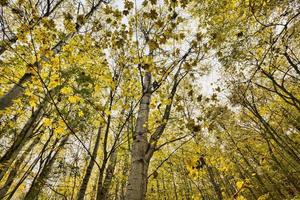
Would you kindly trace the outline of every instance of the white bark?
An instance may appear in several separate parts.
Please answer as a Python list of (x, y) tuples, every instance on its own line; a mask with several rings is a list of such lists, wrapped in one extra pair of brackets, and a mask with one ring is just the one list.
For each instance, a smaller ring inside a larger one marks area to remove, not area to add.
[(131, 155), (131, 167), (129, 175), (128, 180), (126, 191), (126, 195), (125, 199), (130, 200), (140, 200), (145, 199), (146, 192), (147, 188), (147, 175), (150, 158), (146, 156), (146, 152), (149, 145), (147, 139), (147, 125), (149, 114), (149, 106), (151, 98), (152, 93), (151, 92), (151, 72), (146, 72), (144, 80), (143, 89), (144, 94), (141, 100), (140, 106), (139, 108), (135, 131), (133, 135), (133, 141)]

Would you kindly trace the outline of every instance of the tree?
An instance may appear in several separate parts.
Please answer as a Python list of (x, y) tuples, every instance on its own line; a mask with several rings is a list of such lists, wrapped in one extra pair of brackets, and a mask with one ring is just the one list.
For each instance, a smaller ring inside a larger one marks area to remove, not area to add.
[(167, 0), (136, 1), (130, 0), (117, 1), (29, 0), (0, 0), (0, 21), (1, 25), (0, 60), (0, 199), (7, 199), (205, 199), (254, 199), (299, 199), (299, 175), (300, 153), (298, 148), (300, 140), (299, 89), (299, 2), (287, 0), (277, 1), (207, 0), (201, 1)]

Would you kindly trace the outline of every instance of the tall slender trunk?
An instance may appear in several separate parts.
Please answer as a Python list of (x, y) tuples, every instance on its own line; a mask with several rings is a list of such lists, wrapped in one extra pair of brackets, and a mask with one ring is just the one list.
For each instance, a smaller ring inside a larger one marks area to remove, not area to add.
[(161, 194), (159, 193), (161, 192), (160, 189), (159, 179), (157, 177), (156, 180), (156, 195), (157, 193), (156, 198), (159, 199)]
[[(107, 117), (107, 121), (106, 128), (103, 141), (103, 159), (101, 167), (99, 171), (99, 174), (97, 188), (97, 194), (96, 199), (98, 200), (102, 199), (99, 197), (103, 194), (101, 194), (103, 191), (103, 179), (107, 163), (109, 158), (109, 154), (107, 149), (108, 139), (111, 122), (111, 117), (110, 113)], [(110, 91), (109, 106), (109, 111), (111, 112), (113, 101), (114, 96), (112, 90)]]
[(44, 100), (34, 112), (30, 118), (26, 123), (21, 131), (18, 135), (16, 139), (8, 150), (0, 159), (0, 163), (2, 166), (0, 169), (0, 180), (1, 180), (16, 157), (23, 147), (27, 142), (29, 137), (32, 135), (37, 121), (41, 118), (43, 114), (43, 110), (46, 105), (46, 101)]
[(82, 181), (78, 195), (77, 199), (79, 200), (83, 200), (85, 195), (85, 194), (88, 184), (91, 174), (92, 171), (95, 163), (94, 162), (97, 156), (97, 154), (99, 147), (100, 142), (101, 134), (102, 127), (100, 126), (98, 130), (98, 131), (95, 144), (92, 155), (94, 157), (90, 159), (88, 166), (86, 170), (85, 175)]
[(147, 189), (147, 185), (148, 177), (147, 178), (149, 164), (153, 154), (155, 152), (157, 143), (163, 133), (165, 129), (170, 116), (173, 100), (177, 90), (177, 87), (186, 74), (179, 78), (182, 65), (187, 57), (191, 51), (191, 48), (181, 59), (178, 63), (178, 67), (177, 71), (174, 76), (172, 88), (168, 98), (170, 102), (166, 107), (163, 114), (162, 119), (163, 123), (158, 126), (153, 133), (148, 141), (147, 135), (148, 131), (148, 121), (150, 109), (149, 105), (151, 100), (152, 92), (151, 88), (152, 86), (151, 78), (152, 80), (152, 75), (150, 71), (146, 71), (143, 82), (143, 95), (140, 102), (136, 124), (135, 130), (133, 136), (133, 140), (131, 154), (131, 166), (128, 181), (126, 193), (126, 199), (135, 200), (141, 200), (145, 199)]
[(205, 162), (206, 167), (209, 177), (211, 184), (212, 184), (215, 191), (219, 200), (223, 200), (222, 193), (220, 186), (217, 182), (214, 174), (213, 167), (212, 167), (206, 163)]
[[(256, 175), (254, 175), (255, 177), (258, 181), (259, 182), (263, 193), (265, 193), (269, 192), (269, 191), (265, 185), (264, 181), (263, 181), (261, 176), (259, 174), (258, 176), (257, 170), (253, 169), (255, 168), (253, 167), (245, 156), (241, 149), (239, 147), (230, 133), (225, 127), (224, 125), (223, 128), (225, 131), (225, 132), (229, 137), (229, 138), (233, 144), (237, 151), (240, 155), (250, 170), (252, 174), (253, 173)], [(271, 192), (270, 195), (271, 196), (272, 196)], [(249, 177), (251, 177), (250, 175)]]
[[(129, 161), (129, 156), (126, 152), (124, 159), (124, 163), (122, 171), (122, 176), (125, 177), (128, 175)], [(125, 198), (125, 192), (126, 184), (126, 180), (122, 179), (120, 185), (120, 193), (119, 198), (120, 200), (124, 200)], [(130, 144), (128, 140), (128, 145)], [(129, 135), (128, 133), (127, 137)], [(128, 132), (129, 134), (129, 131)]]
[(169, 199), (169, 192), (168, 194), (167, 189), (165, 181), (165, 176), (163, 173), (161, 177), (162, 177), (162, 182), (163, 192), (164, 196), (163, 194), (164, 198), (165, 199)]
[(24, 200), (37, 200), (38, 198), (38, 196), (46, 182), (51, 172), (53, 166), (58, 156), (60, 151), (61, 151), (68, 140), (69, 139), (69, 135), (68, 135), (64, 137), (57, 148), (53, 156), (51, 158), (51, 153), (49, 154), (49, 158), (44, 165), (44, 166), (41, 172), (33, 181), (29, 190), (26, 194), (24, 198)]
[[(233, 156), (231, 157), (234, 162), (236, 166), (237, 171), (240, 177), (245, 180), (246, 178), (250, 178), (249, 172), (245, 169), (244, 169), (239, 160), (238, 160), (234, 157)], [(255, 190), (250, 187), (248, 188), (251, 194), (254, 198), (255, 199), (259, 198), (258, 197), (261, 193), (264, 194), (264, 191), (261, 190), (259, 186), (258, 188), (256, 185)]]
[[(276, 191), (276, 193), (283, 198), (285, 198), (285, 196), (281, 191), (279, 186), (277, 186), (279, 185), (275, 183), (269, 175), (268, 171), (266, 170), (262, 170), (265, 172), (263, 173), (265, 178), (270, 182), (270, 185), (273, 185), (275, 189), (276, 190), (271, 190), (271, 192)], [(255, 164), (258, 166), (260, 165), (259, 161), (253, 153), (251, 149), (247, 146), (246, 147), (247, 149), (250, 154), (251, 157)]]
[(25, 88), (24, 88), (23, 84), (31, 80), (32, 76), (32, 74), (30, 73), (25, 73), (20, 79), (17, 84), (14, 85), (9, 92), (7, 92), (4, 96), (0, 98), (0, 110), (3, 110), (9, 107), (13, 104), (13, 100), (14, 100), (22, 96), (23, 93)]
[(298, 179), (297, 181), (297, 178), (293, 177), (285, 166), (283, 166), (279, 160), (278, 160), (273, 151), (269, 141), (267, 141), (268, 147), (269, 152), (272, 158), (277, 165), (278, 168), (280, 168), (287, 179), (294, 187), (297, 191), (298, 192), (300, 192), (300, 185), (299, 187), (300, 183)]
[(171, 166), (170, 171), (171, 169), (172, 179), (172, 183), (174, 191), (175, 200), (178, 200), (178, 193), (176, 183), (174, 172)]
[(111, 185), (112, 180), (115, 168), (117, 160), (117, 153), (115, 152), (114, 151), (111, 155), (106, 171), (105, 177), (101, 188), (99, 192), (99, 196), (97, 196), (97, 199), (100, 200), (104, 200), (108, 199), (108, 195), (109, 189)]
[(8, 191), (10, 187), (14, 181), (17, 175), (21, 165), (24, 161), (24, 160), (29, 153), (40, 140), (40, 138), (38, 137), (34, 139), (34, 140), (26, 149), (22, 154), (19, 159), (15, 162), (14, 166), (11, 170), (6, 181), (3, 186), (0, 190), (0, 199), (3, 199), (6, 194)]
[(103, 187), (102, 189), (103, 185), (103, 180), (105, 169), (105, 165), (107, 164), (102, 164), (101, 169), (100, 167), (99, 173), (97, 185), (96, 199), (100, 199), (100, 192), (101, 194)]
[(232, 178), (228, 177), (225, 173), (222, 173), (222, 175), (224, 178), (224, 184), (227, 190), (228, 195), (231, 196), (235, 193), (235, 190), (233, 186), (230, 182), (230, 179)]
[(117, 179), (116, 184), (114, 194), (113, 200), (118, 200), (119, 198), (118, 199), (119, 195), (119, 185), (120, 183)]
[[(258, 124), (261, 123), (264, 128), (266, 132), (282, 150), (283, 151), (293, 158), (294, 158), (297, 163), (300, 163), (300, 159), (298, 154), (294, 151), (294, 149), (290, 147), (290, 145), (286, 143), (286, 142), (277, 132), (264, 118), (260, 113), (255, 104), (255, 102), (252, 103), (247, 100), (244, 100), (244, 106), (259, 120)], [(263, 136), (264, 137), (265, 133), (261, 133)]]
[(151, 92), (151, 72), (146, 72), (144, 79), (143, 91), (143, 95), (140, 103), (136, 125), (135, 130), (133, 135), (133, 139), (131, 155), (131, 166), (126, 189), (126, 199), (131, 200), (141, 200), (145, 199), (147, 186), (147, 176), (149, 161), (145, 157), (148, 145), (147, 136), (147, 125), (149, 114), (149, 106), (151, 98), (152, 93)]
[[(42, 158), (46, 150), (47, 149), (51, 139), (53, 135), (53, 131), (52, 130), (49, 137), (43, 146), (38, 156), (33, 161), (26, 170), (25, 172), (18, 181), (15, 185), (13, 189), (10, 191), (8, 196), (7, 199), (12, 199), (12, 198), (18, 189), (25, 180), (29, 175), (35, 167), (39, 161), (42, 161)], [(27, 162), (29, 163), (31, 159)], [(25, 166), (27, 165), (26, 163)]]

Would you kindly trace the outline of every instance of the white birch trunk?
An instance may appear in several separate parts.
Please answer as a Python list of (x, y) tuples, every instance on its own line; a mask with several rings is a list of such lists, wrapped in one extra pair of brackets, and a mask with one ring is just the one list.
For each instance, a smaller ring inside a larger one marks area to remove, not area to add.
[(140, 200), (145, 199), (146, 192), (147, 188), (147, 175), (149, 163), (149, 157), (146, 157), (146, 152), (148, 147), (147, 134), (147, 125), (149, 114), (149, 105), (151, 98), (151, 72), (146, 72), (144, 80), (143, 91), (144, 94), (141, 100), (139, 109), (138, 114), (135, 131), (133, 137), (133, 141), (131, 155), (131, 167), (129, 175), (128, 180), (126, 191), (126, 195), (125, 199), (130, 200)]

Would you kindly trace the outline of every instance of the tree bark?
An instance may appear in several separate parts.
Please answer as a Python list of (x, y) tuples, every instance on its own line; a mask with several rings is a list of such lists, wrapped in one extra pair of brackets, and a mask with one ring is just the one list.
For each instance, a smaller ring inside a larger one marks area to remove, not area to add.
[(31, 80), (32, 76), (32, 74), (30, 73), (25, 73), (20, 79), (17, 84), (14, 85), (11, 90), (2, 97), (0, 99), (0, 110), (4, 110), (5, 109), (13, 104), (13, 100), (14, 100), (22, 96), (23, 93), (25, 88), (24, 89), (23, 84)]
[(220, 186), (217, 182), (215, 178), (214, 171), (213, 173), (213, 168), (209, 165), (206, 163), (205, 163), (207, 171), (208, 171), (209, 178), (211, 183), (212, 184), (215, 191), (219, 200), (223, 200), (222, 193)]
[(14, 181), (17, 175), (18, 171), (19, 170), (21, 165), (24, 161), (24, 160), (29, 153), (40, 140), (40, 138), (38, 137), (36, 138), (35, 138), (33, 142), (28, 146), (19, 159), (15, 162), (14, 166), (11, 170), (6, 181), (3, 186), (0, 190), (0, 199), (3, 199), (6, 194), (8, 191), (10, 187)]
[(94, 162), (97, 156), (97, 154), (99, 147), (100, 142), (101, 134), (102, 127), (100, 126), (98, 130), (97, 136), (95, 144), (93, 151), (93, 155), (92, 153), (93, 158), (90, 159), (88, 166), (86, 170), (85, 175), (82, 181), (78, 195), (77, 199), (79, 200), (83, 200), (85, 195), (85, 194), (88, 184), (91, 174), (92, 171), (95, 163)]
[(2, 167), (0, 170), (0, 180), (1, 180), (7, 171), (11, 164), (17, 156), (18, 154), (26, 143), (27, 143), (28, 139), (33, 133), (35, 126), (36, 122), (41, 118), (43, 114), (43, 110), (46, 105), (46, 101), (44, 100), (34, 112), (30, 118), (24, 126), (22, 130), (17, 137), (13, 144), (8, 150), (0, 159), (0, 165), (1, 163)]
[(141, 200), (145, 199), (147, 186), (147, 174), (149, 162), (146, 158), (146, 153), (148, 145), (147, 136), (147, 125), (149, 114), (149, 106), (151, 98), (151, 72), (146, 72), (144, 79), (143, 91), (143, 95), (141, 101), (139, 109), (138, 114), (135, 130), (133, 134), (133, 139), (131, 155), (131, 166), (127, 184), (126, 191), (125, 199), (132, 200)]
[(151, 90), (152, 84), (151, 80), (152, 76), (151, 72), (146, 71), (143, 82), (143, 95), (141, 99), (135, 130), (133, 136), (133, 140), (131, 154), (131, 165), (126, 192), (126, 199), (131, 200), (141, 200), (145, 199), (147, 188), (147, 184), (148, 178), (147, 176), (149, 164), (153, 154), (156, 151), (157, 143), (163, 133), (165, 129), (170, 116), (173, 100), (177, 90), (177, 87), (186, 74), (179, 78), (182, 65), (185, 61), (191, 50), (191, 49), (182, 57), (178, 63), (178, 68), (175, 74), (171, 91), (168, 99), (172, 102), (167, 105), (163, 114), (162, 119), (163, 123), (160, 124), (155, 130), (148, 142), (147, 136), (148, 132), (148, 121), (150, 109), (149, 106), (151, 98), (153, 91)]
[[(109, 158), (109, 156), (107, 148), (109, 132), (110, 128), (111, 120), (112, 119), (110, 113), (107, 117), (107, 121), (106, 128), (103, 141), (103, 159), (101, 167), (99, 171), (99, 174), (97, 188), (97, 194), (96, 198), (97, 200), (101, 200), (100, 196), (103, 194), (101, 194), (103, 191), (103, 179), (105, 171), (106, 166)], [(112, 90), (110, 91), (109, 106), (109, 112), (111, 112), (113, 101), (114, 96)]]
[(101, 189), (99, 193), (99, 196), (97, 196), (97, 199), (101, 200), (105, 200), (108, 199), (108, 194), (111, 183), (113, 176), (116, 164), (117, 159), (117, 155), (116, 152), (113, 152), (111, 155), (106, 171), (106, 173)]
[(178, 200), (178, 194), (176, 193), (178, 193), (176, 184), (175, 175), (171, 166), (170, 168), (172, 176), (172, 183), (174, 191), (175, 200)]

